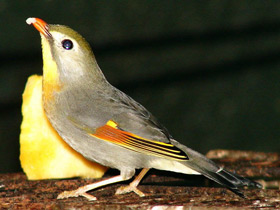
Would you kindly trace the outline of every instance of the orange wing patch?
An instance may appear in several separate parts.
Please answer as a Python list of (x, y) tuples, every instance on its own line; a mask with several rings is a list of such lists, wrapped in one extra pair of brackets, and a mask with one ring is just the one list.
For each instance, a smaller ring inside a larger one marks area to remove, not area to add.
[(172, 159), (179, 161), (184, 161), (188, 160), (188, 156), (181, 150), (174, 146), (174, 145), (162, 142), (146, 139), (128, 132), (123, 130), (118, 127), (116, 123), (110, 120), (107, 124), (103, 126), (98, 128), (94, 134), (89, 134), (92, 136), (121, 146), (134, 151), (150, 155)]

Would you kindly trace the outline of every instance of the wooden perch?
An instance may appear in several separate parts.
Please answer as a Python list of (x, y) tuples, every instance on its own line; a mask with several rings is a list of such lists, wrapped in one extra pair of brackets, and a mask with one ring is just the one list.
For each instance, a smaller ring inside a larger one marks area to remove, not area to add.
[[(240, 175), (253, 179), (257, 179), (267, 186), (275, 188), (276, 189), (244, 189), (244, 193), (248, 199), (242, 199), (225, 188), (214, 184), (201, 176), (191, 176), (168, 172), (153, 170), (149, 173), (138, 188), (145, 193), (146, 197), (139, 197), (135, 194), (131, 193), (124, 195), (114, 195), (117, 188), (125, 183), (117, 184), (98, 189), (91, 192), (99, 200), (90, 202), (84, 198), (74, 198), (63, 200), (57, 200), (56, 198), (59, 193), (65, 190), (71, 190), (83, 185), (91, 183), (97, 180), (89, 179), (49, 180), (35, 181), (28, 181), (23, 173), (4, 174), (0, 174), (0, 209), (6, 208), (13, 209), (99, 209), (120, 209), (125, 208), (148, 209), (155, 207), (180, 207), (206, 209), (210, 207), (215, 208), (232, 208), (236, 209), (253, 208), (266, 208), (275, 209), (280, 208), (280, 192), (279, 188), (280, 172), (280, 155), (275, 153), (264, 153), (221, 150), (217, 150), (208, 152), (207, 156), (212, 158), (219, 164), (232, 171), (236, 172)], [(111, 171), (107, 176), (111, 176), (116, 171)]]

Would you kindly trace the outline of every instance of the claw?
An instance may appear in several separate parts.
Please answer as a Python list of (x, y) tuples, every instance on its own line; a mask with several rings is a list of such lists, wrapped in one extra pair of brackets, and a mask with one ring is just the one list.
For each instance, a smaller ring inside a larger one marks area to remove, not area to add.
[(94, 196), (84, 192), (80, 192), (80, 191), (78, 188), (77, 190), (69, 191), (65, 191), (59, 194), (57, 198), (58, 199), (64, 199), (72, 197), (77, 197), (81, 196), (86, 198), (90, 201), (93, 201), (98, 199)]
[(130, 185), (126, 185), (128, 186), (122, 186), (118, 188), (115, 194), (117, 195), (122, 194), (130, 193), (131, 192), (135, 192), (138, 196), (143, 197), (146, 195), (141, 191), (135, 187)]

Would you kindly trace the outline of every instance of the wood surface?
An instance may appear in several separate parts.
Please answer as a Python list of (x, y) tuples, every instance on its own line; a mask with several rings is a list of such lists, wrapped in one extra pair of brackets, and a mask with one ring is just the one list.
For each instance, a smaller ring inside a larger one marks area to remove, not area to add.
[[(135, 194), (131, 193), (124, 195), (115, 195), (115, 192), (118, 187), (128, 183), (121, 183), (104, 187), (90, 192), (99, 199), (95, 201), (89, 201), (81, 197), (62, 200), (55, 199), (59, 193), (65, 190), (71, 190), (83, 185), (97, 181), (90, 179), (78, 179), (29, 181), (23, 173), (12, 173), (0, 174), (0, 209), (178, 209), (242, 209), (247, 208), (280, 209), (280, 192), (279, 188), (280, 168), (280, 155), (276, 153), (266, 153), (220, 150), (216, 150), (208, 152), (207, 156), (226, 168), (241, 175), (260, 182), (267, 189), (243, 189), (246, 199), (239, 197), (230, 191), (201, 176), (192, 176), (162, 171), (151, 170), (140, 185), (139, 189), (145, 193), (146, 197), (139, 197)], [(119, 172), (112, 170), (107, 173), (105, 177), (113, 176)]]

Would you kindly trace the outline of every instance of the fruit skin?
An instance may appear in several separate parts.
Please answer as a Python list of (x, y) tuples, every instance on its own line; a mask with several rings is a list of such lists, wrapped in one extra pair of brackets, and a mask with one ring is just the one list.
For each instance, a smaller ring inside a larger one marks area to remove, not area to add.
[(20, 162), (23, 169), (29, 180), (31, 180), (65, 178), (77, 177), (90, 178), (100, 178), (106, 172), (107, 168), (96, 163), (90, 161), (86, 159), (80, 154), (74, 150), (67, 144), (62, 139), (51, 125), (48, 120), (43, 109), (42, 100), (42, 76), (32, 75), (28, 79), (23, 95), (22, 112), (23, 118), (21, 126), (20, 141)]

